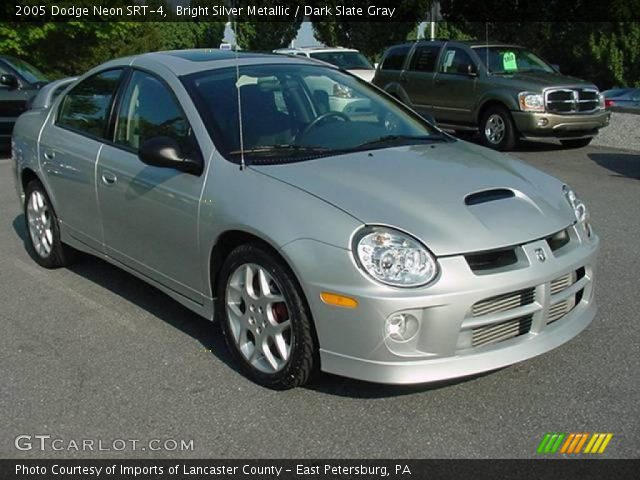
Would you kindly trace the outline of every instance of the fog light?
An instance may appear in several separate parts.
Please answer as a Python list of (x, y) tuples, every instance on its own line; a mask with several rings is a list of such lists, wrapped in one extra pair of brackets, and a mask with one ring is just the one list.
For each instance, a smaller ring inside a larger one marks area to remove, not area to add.
[(544, 118), (542, 118), (538, 120), (537, 125), (541, 127), (543, 127), (548, 125), (548, 119)]
[(418, 320), (413, 315), (407, 314), (398, 314), (398, 313), (390, 316), (385, 323), (385, 332), (387, 337), (397, 341), (403, 342), (412, 339), (416, 334), (418, 330), (419, 324)]

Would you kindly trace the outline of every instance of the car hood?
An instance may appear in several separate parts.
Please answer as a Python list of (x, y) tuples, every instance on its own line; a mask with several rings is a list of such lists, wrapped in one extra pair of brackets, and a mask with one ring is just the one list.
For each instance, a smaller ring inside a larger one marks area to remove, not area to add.
[(368, 82), (372, 82), (373, 79), (375, 74), (375, 70), (373, 69), (350, 69), (347, 71), (358, 77)]
[[(406, 146), (352, 153), (301, 162), (277, 165), (255, 165), (251, 168), (303, 190), (346, 212), (365, 224), (378, 224), (396, 227), (418, 237), (437, 255), (442, 256), (487, 250), (524, 243), (558, 232), (574, 222), (573, 212), (564, 198), (560, 181), (528, 165), (487, 149), (464, 142), (457, 141), (444, 144)], [(469, 205), (465, 201), (468, 195), (495, 189), (509, 189), (515, 194), (511, 197)], [(309, 211), (309, 221), (313, 221), (313, 213)]]
[(533, 72), (524, 72), (522, 73), (516, 73), (508, 75), (493, 75), (491, 78), (501, 84), (512, 86), (516, 86), (521, 89), (528, 89), (533, 90), (551, 87), (580, 86), (581, 87), (598, 88), (591, 83), (578, 78), (564, 75), (557, 73)]

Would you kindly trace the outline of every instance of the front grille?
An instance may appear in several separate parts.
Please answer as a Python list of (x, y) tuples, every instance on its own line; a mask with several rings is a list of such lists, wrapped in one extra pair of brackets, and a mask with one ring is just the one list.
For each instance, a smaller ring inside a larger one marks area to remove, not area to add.
[(537, 289), (544, 285), (539, 285), (487, 298), (473, 304), (463, 321), (457, 343), (457, 350), (464, 351), (471, 348), (500, 342), (533, 332), (537, 333), (547, 325), (562, 320), (580, 304), (591, 283), (584, 266), (549, 281), (546, 285), (547, 294), (538, 299)]
[[(581, 289), (565, 299), (553, 303), (549, 308), (546, 324), (550, 324), (566, 316), (581, 300), (585, 289)], [(555, 279), (550, 284), (550, 292), (552, 296), (560, 294), (584, 277), (585, 273), (584, 266)]]
[(522, 335), (526, 334), (530, 331), (532, 322), (532, 315), (529, 315), (517, 318), (494, 324), (479, 327), (472, 329), (472, 346), (476, 347), (496, 343)]
[(545, 102), (547, 111), (551, 113), (565, 114), (580, 113), (589, 113), (597, 110), (599, 105), (599, 94), (597, 90), (586, 88), (567, 88), (565, 89), (559, 89), (549, 90), (545, 92)]
[(560, 249), (566, 245), (570, 242), (570, 235), (567, 229), (557, 232), (557, 233), (546, 238), (547, 243), (550, 249), (554, 252)]
[(550, 285), (550, 293), (553, 295), (561, 292), (570, 286), (575, 282), (576, 278), (576, 272), (572, 271), (552, 281)]
[(505, 267), (516, 264), (518, 260), (516, 253), (515, 248), (510, 248), (506, 249), (502, 249), (465, 255), (465, 258), (469, 266), (473, 272), (482, 272), (499, 268)]
[(472, 316), (476, 317), (489, 314), (508, 311), (519, 307), (533, 303), (535, 295), (533, 288), (529, 288), (518, 291), (496, 296), (480, 301), (473, 305), (472, 310)]
[(570, 312), (575, 305), (575, 303), (568, 299), (557, 303), (551, 306), (549, 310), (548, 315), (547, 324), (553, 323), (563, 317)]

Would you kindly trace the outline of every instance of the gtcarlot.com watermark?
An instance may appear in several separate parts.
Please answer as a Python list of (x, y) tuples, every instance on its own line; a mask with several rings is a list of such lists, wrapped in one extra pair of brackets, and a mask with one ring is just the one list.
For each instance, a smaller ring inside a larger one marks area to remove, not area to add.
[(22, 434), (15, 437), (14, 444), (15, 448), (20, 451), (61, 452), (113, 452), (130, 451), (143, 452), (147, 451), (182, 452), (194, 450), (194, 440), (168, 438), (156, 438), (147, 440), (128, 438), (119, 438), (106, 440), (97, 438), (83, 438), (71, 439), (58, 437), (48, 434)]

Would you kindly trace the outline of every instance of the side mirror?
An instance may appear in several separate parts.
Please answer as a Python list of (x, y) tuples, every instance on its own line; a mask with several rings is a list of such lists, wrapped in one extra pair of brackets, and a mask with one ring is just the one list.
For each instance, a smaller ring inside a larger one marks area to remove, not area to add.
[(469, 77), (476, 77), (478, 76), (478, 72), (476, 66), (472, 64), (468, 64), (470, 65), (467, 65), (467, 72), (466, 72)]
[(187, 173), (199, 175), (203, 172), (203, 164), (202, 160), (199, 156), (195, 159), (184, 157), (179, 146), (175, 140), (169, 137), (159, 136), (147, 140), (139, 147), (138, 154), (141, 161), (147, 165), (159, 167), (172, 168)]
[(12, 89), (18, 88), (19, 84), (18, 78), (14, 75), (10, 74), (4, 74), (0, 75), (0, 84), (9, 88)]

